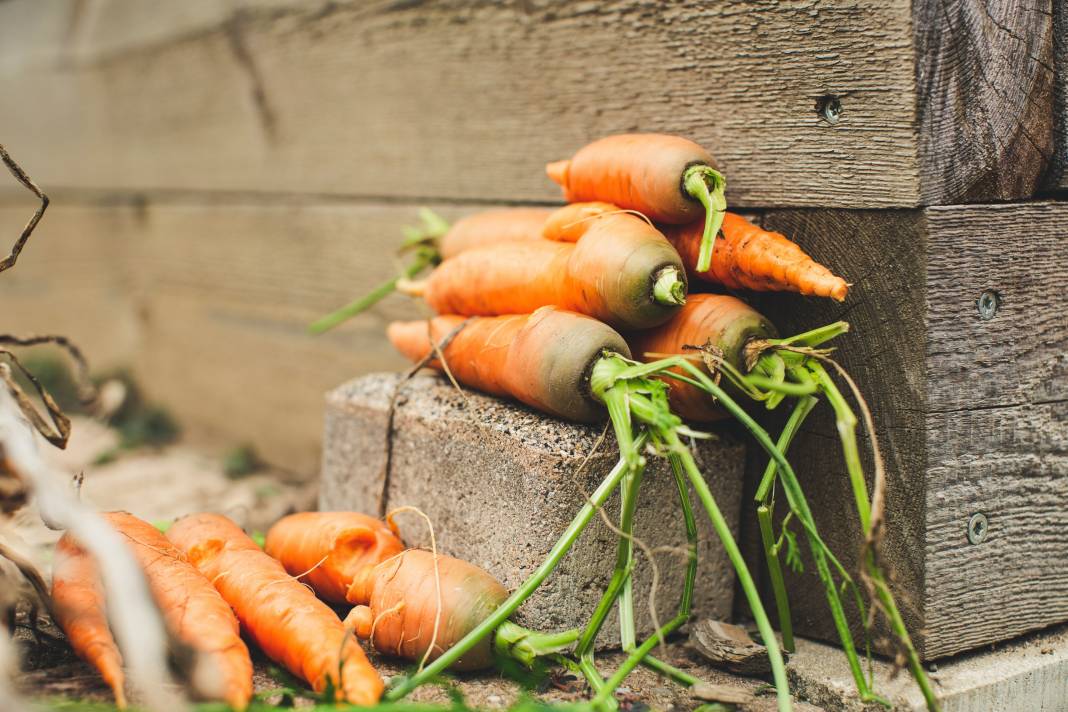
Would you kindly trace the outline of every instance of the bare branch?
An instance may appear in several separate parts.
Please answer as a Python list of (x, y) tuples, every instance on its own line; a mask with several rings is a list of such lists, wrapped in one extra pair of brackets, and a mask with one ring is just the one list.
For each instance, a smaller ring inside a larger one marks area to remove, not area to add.
[(19, 182), (38, 197), (41, 202), (40, 206), (24, 227), (22, 232), (12, 248), (8, 256), (0, 260), (0, 273), (14, 266), (21, 252), (29, 238), (44, 214), (49, 204), (49, 199), (23, 170), (10, 156), (0, 143), (0, 159)]

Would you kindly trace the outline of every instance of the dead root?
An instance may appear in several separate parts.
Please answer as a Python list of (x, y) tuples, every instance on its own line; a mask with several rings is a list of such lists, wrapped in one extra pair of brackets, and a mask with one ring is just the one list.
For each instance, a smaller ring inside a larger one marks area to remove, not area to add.
[(0, 261), (0, 272), (14, 267), (20, 254), (43, 215), (49, 204), (49, 199), (40, 189), (23, 169), (13, 160), (4, 147), (0, 144), (0, 159), (16, 179), (40, 200), (40, 205), (26, 224), (7, 256)]
[(431, 332), (431, 321), (427, 319), (428, 339), (433, 345), (433, 349), (404, 373), (396, 385), (391, 395), (387, 411), (387, 419), (385, 431), (385, 455), (383, 467), (382, 485), (378, 505), (378, 516), (383, 519), (387, 512), (387, 504), (392, 464), (394, 425), (397, 401), (402, 386), (420, 370), (436, 358), (458, 391), (463, 395), (463, 391), (452, 375), (444, 356), (444, 350), (472, 319), (468, 318), (452, 329), (440, 342), (434, 342)]

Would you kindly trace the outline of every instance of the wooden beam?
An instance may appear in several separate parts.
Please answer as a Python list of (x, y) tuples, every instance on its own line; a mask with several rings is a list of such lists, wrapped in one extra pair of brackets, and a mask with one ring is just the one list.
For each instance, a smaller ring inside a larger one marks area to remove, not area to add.
[[(1068, 553), (1068, 518), (1061, 503), (1068, 497), (1068, 319), (1068, 293), (1062, 288), (1068, 277), (1068, 203), (1036, 203), (1019, 205), (955, 206), (904, 211), (771, 211), (764, 215), (764, 226), (787, 233), (856, 285), (843, 306), (784, 295), (765, 297), (763, 306), (786, 334), (844, 317), (854, 327), (834, 355), (855, 377), (874, 411), (888, 472), (886, 556), (894, 572), (901, 600), (924, 656), (935, 658), (1000, 640), (1068, 618), (1068, 573), (1059, 563)], [(859, 534), (846, 475), (837, 457), (835, 425), (825, 407), (791, 451), (827, 541), (846, 561), (855, 562)], [(795, 586), (799, 631), (833, 637), (818, 587)], [(978, 545), (968, 541), (968, 524), (973, 514), (983, 514), (989, 523), (988, 537)], [(982, 315), (978, 304), (984, 293), (995, 295), (996, 311), (985, 301)], [(1026, 225), (1027, 239), (1005, 239)]]
[[(744, 1), (673, 6), (626, 0), (604, 3), (351, 2), (194, 7), (163, 23), (136, 21), (143, 13), (120, 12), (127, 2), (96, 2), (75, 28), (73, 50), (51, 63), (19, 67), (0, 76), (0, 93), (14, 110), (0, 114), (0, 136), (37, 162), (39, 179), (52, 185), (129, 190), (228, 190), (497, 201), (558, 200), (559, 192), (543, 175), (544, 162), (567, 155), (592, 138), (618, 131), (667, 131), (689, 135), (712, 148), (729, 176), (729, 198), (738, 206), (878, 207), (1027, 196), (1050, 151), (1049, 65), (1051, 52), (1046, 0), (982, 12), (983, 2), (966, 2), (947, 18), (943, 3), (931, 1), (822, 0), (810, 6)], [(42, 3), (0, 5), (0, 25), (21, 20)]]
[(1055, 84), (1054, 89), (1054, 114), (1055, 152), (1045, 183), (1046, 189), (1062, 191), (1068, 190), (1068, 7), (1063, 1), (1053, 2), (1054, 52)]
[(913, 0), (913, 24), (915, 36), (917, 117), (923, 204), (943, 204), (1012, 199), (1034, 195), (1053, 155), (1053, 29), (1051, 0), (961, 1)]

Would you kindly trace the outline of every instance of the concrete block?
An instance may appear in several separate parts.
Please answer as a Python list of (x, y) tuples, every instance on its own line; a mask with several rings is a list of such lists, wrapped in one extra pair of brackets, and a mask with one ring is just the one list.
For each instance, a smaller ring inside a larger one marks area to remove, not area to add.
[[(341, 386), (327, 395), (320, 507), (376, 513), (382, 500), (387, 510), (407, 505), (419, 507), (433, 521), (439, 549), (481, 565), (513, 590), (536, 568), (586, 499), (617, 461), (616, 444), (610, 433), (584, 468), (580, 467), (601, 436), (604, 427), (577, 425), (546, 417), (523, 406), (456, 389), (437, 375), (419, 375), (399, 386), (394, 417), (391, 463), (387, 477), (385, 470), (389, 400), (400, 380), (399, 375), (369, 375)], [(540, 629), (561, 629), (585, 624), (605, 587), (614, 564), (617, 537), (596, 517), (570, 554), (536, 594), (520, 610), (516, 621)], [(675, 481), (666, 460), (650, 456), (634, 532), (654, 553), (660, 574), (655, 607), (664, 621), (677, 609), (685, 565), (685, 536)], [(700, 532), (699, 569), (694, 605), (696, 615), (727, 618), (732, 608), (734, 574), (704, 512), (694, 498)], [(703, 442), (696, 448), (697, 461), (732, 528), (737, 532), (744, 461), (744, 446), (723, 433), (716, 440)], [(648, 607), (652, 578), (651, 567), (639, 551), (634, 579), (639, 631), (652, 630)], [(398, 517), (406, 543), (429, 546), (427, 525), (417, 516), (403, 514)], [(599, 639), (601, 646), (618, 643), (618, 623), (613, 613)], [(604, 511), (615, 520), (618, 512), (618, 497), (610, 499)]]

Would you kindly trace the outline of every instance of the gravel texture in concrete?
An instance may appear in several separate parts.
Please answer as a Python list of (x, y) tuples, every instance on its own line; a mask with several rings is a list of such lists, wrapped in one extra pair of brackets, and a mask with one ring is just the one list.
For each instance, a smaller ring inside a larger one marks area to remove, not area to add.
[[(483, 566), (511, 589), (519, 585), (539, 564), (585, 500), (617, 461), (615, 440), (609, 433), (591, 458), (605, 426), (576, 425), (549, 418), (523, 406), (467, 391), (462, 393), (438, 375), (417, 375), (404, 383), (397, 374), (377, 374), (351, 381), (328, 394), (320, 504), (321, 509), (352, 509), (374, 514), (383, 500), (387, 509), (413, 505), (426, 513), (434, 526), (440, 550)], [(615, 560), (617, 536), (598, 518), (542, 588), (519, 610), (519, 623), (546, 630), (581, 626), (587, 621), (608, 581)], [(666, 460), (650, 454), (635, 522), (635, 535), (654, 553), (659, 575), (655, 604), (661, 620), (669, 618), (677, 608), (685, 566), (685, 536), (676, 483)], [(725, 516), (736, 532), (741, 501), (744, 450), (742, 445), (722, 434), (695, 445), (697, 460)], [(723, 618), (730, 616), (734, 582), (733, 572), (703, 510), (698, 510), (700, 566), (694, 606), (695, 614)], [(639, 546), (635, 588), (639, 631), (651, 631), (649, 603), (653, 577), (649, 562)], [(416, 546), (429, 546), (428, 528), (422, 519), (407, 512), (397, 517), (406, 541)], [(390, 467), (386, 475), (388, 409), (396, 390)], [(599, 642), (603, 645), (618, 642), (618, 622), (611, 615)], [(604, 511), (614, 519), (618, 512), (618, 497), (611, 498)]]

